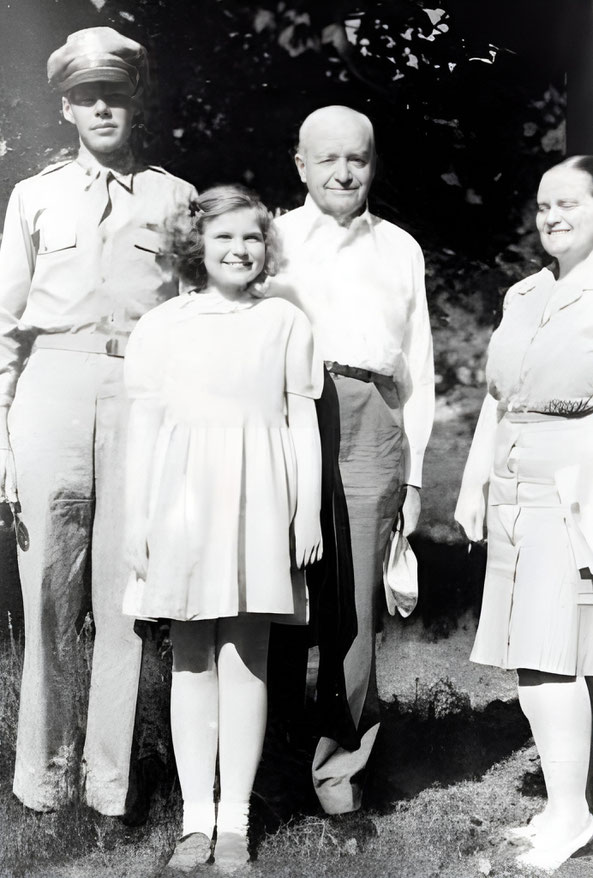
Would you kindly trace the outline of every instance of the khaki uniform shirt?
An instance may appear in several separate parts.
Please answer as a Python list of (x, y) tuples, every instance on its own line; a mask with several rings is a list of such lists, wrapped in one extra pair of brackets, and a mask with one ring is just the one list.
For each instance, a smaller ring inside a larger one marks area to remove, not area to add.
[(176, 294), (179, 286), (158, 251), (162, 251), (164, 223), (197, 196), (193, 186), (157, 167), (143, 167), (125, 176), (97, 165), (86, 167), (74, 160), (51, 166), (16, 185), (9, 200), (0, 252), (0, 405), (10, 404), (21, 367), (21, 332), (45, 333), (97, 329), (109, 332), (129, 332), (143, 313)]

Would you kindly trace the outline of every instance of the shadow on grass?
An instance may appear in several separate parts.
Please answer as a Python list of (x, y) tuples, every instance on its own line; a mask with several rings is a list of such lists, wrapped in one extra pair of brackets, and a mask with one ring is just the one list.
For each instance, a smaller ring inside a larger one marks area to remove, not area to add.
[[(419, 691), (413, 708), (404, 708), (396, 701), (382, 707), (382, 726), (370, 761), (363, 806), (383, 813), (391, 810), (398, 801), (409, 799), (432, 785), (447, 786), (463, 780), (478, 779), (495, 764), (524, 745), (530, 737), (529, 726), (516, 702), (494, 701), (481, 711), (472, 710), (468, 693), (459, 693), (447, 678)], [(272, 696), (264, 752), (255, 787), (254, 816), (260, 833), (274, 831), (283, 823), (297, 814), (320, 814), (320, 809), (312, 787), (310, 768), (316, 741), (314, 713), (310, 710), (308, 720), (289, 735), (280, 712), (275, 712), (279, 702)], [(419, 603), (414, 615), (421, 618), (429, 637), (434, 640), (446, 639), (458, 628), (459, 620), (470, 611), (477, 617), (480, 610), (486, 553), (484, 546), (473, 546), (470, 553), (465, 542), (446, 544), (436, 542), (426, 535), (418, 534), (411, 538), (419, 563)], [(291, 686), (285, 675), (283, 684)]]
[(422, 719), (416, 712), (402, 712), (397, 702), (384, 709), (382, 724), (369, 767), (369, 778), (365, 791), (365, 806), (383, 812), (389, 811), (397, 800), (409, 799), (433, 784), (447, 786), (461, 781), (478, 779), (495, 764), (525, 744), (531, 736), (529, 725), (516, 702), (506, 703), (497, 700), (488, 705), (484, 711), (472, 711), (468, 706), (439, 716), (429, 715)]
[(446, 637), (457, 628), (458, 620), (471, 611), (477, 619), (480, 611), (486, 562), (486, 546), (474, 544), (468, 553), (468, 542), (461, 539), (454, 544), (437, 542), (421, 532), (410, 536), (410, 543), (418, 560), (419, 598), (413, 619), (421, 618), (423, 625), (435, 640)]
[[(410, 799), (431, 785), (448, 786), (463, 780), (477, 780), (495, 764), (525, 744), (530, 737), (530, 729), (517, 703), (492, 702), (483, 712), (472, 711), (468, 696), (457, 694), (449, 681), (438, 681), (415, 711), (403, 710), (397, 702), (383, 706), (381, 729), (371, 759), (363, 807), (384, 813), (393, 809), (398, 801)], [(281, 740), (278, 727), (271, 716), (262, 760), (256, 781), (253, 808), (253, 833), (260, 838), (264, 832), (272, 832), (293, 816), (321, 813), (310, 780), (310, 767), (315, 741), (313, 734), (306, 743), (301, 736), (300, 746)]]

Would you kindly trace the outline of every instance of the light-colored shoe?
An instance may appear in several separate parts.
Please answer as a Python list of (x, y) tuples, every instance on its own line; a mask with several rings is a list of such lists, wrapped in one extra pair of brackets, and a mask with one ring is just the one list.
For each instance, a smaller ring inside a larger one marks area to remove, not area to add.
[(528, 851), (518, 856), (515, 860), (519, 866), (525, 866), (551, 872), (558, 868), (576, 852), (593, 840), (593, 815), (590, 814), (586, 826), (578, 835), (563, 843), (546, 845), (546, 840), (542, 839)]
[(243, 833), (224, 831), (219, 833), (216, 843), (214, 856), (216, 868), (221, 872), (226, 874), (230, 874), (247, 865), (250, 860), (247, 835)]
[(534, 815), (527, 824), (509, 828), (505, 832), (505, 836), (509, 841), (531, 839), (540, 831), (544, 817), (543, 811)]
[(205, 864), (210, 858), (212, 853), (212, 844), (209, 836), (201, 832), (196, 832), (188, 835), (179, 840), (172, 855), (161, 874), (165, 878), (174, 878), (178, 876), (190, 874), (197, 866)]

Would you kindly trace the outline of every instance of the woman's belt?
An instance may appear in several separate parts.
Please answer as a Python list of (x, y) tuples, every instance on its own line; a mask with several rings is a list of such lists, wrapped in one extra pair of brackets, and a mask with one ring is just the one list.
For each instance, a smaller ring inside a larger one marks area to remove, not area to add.
[(337, 363), (333, 361), (325, 361), (325, 365), (329, 372), (333, 374), (349, 377), (368, 383), (381, 384), (392, 387), (394, 383), (392, 377), (374, 371)]
[(70, 331), (41, 333), (35, 339), (32, 350), (45, 349), (63, 350), (88, 353), (101, 354), (114, 357), (124, 357), (127, 342), (129, 337), (129, 333), (121, 332), (106, 333), (100, 331), (82, 330), (77, 332)]
[(499, 401), (499, 411), (501, 415), (519, 416), (524, 415), (537, 415), (567, 418), (583, 417), (593, 413), (593, 396), (585, 398), (561, 399), (557, 398), (526, 403), (514, 407), (503, 401)]

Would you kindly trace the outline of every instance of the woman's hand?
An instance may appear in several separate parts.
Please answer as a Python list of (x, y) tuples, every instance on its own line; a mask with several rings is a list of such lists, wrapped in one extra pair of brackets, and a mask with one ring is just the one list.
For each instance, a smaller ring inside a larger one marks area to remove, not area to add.
[(294, 519), (295, 553), (295, 558), (297, 567), (301, 568), (307, 565), (315, 563), (321, 559), (323, 552), (323, 544), (319, 516), (303, 515), (299, 516), (298, 510)]
[(16, 481), (16, 471), (13, 454), (11, 448), (2, 448), (0, 451), (0, 502), (9, 502), (14, 503), (18, 502), (17, 486)]
[(494, 461), (498, 419), (498, 402), (487, 392), (482, 405), (462, 479), (461, 487), (454, 515), (455, 521), (459, 523), (470, 541), (478, 542), (483, 541), (486, 512), (486, 499), (491, 469)]
[(462, 490), (459, 496), (454, 515), (455, 520), (463, 529), (468, 539), (472, 542), (481, 542), (484, 538), (485, 515), (486, 511), (485, 490), (482, 488), (475, 487), (471, 490)]
[(125, 558), (128, 565), (136, 574), (138, 578), (145, 580), (147, 575), (148, 561), (148, 546), (147, 542), (148, 524), (146, 517), (138, 517), (128, 522), (125, 550)]

